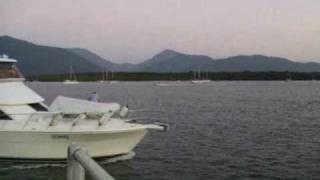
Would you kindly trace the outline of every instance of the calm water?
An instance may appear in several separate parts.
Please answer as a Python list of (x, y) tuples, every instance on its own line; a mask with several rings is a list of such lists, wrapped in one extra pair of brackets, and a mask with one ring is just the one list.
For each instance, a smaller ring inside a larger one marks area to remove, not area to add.
[[(165, 133), (159, 132), (150, 132), (135, 150), (136, 155), (131, 159), (103, 165), (117, 180), (126, 179), (154, 179), (161, 180), (182, 179), (186, 180), (190, 179), (320, 179), (320, 83), (310, 82), (214, 82), (209, 85), (194, 85), (188, 84), (184, 86), (164, 87), (155, 86), (153, 82), (123, 82), (116, 84), (82, 83), (78, 85), (63, 85), (59, 83), (33, 83), (28, 85), (50, 101), (59, 94), (87, 99), (87, 94), (93, 91), (97, 91), (103, 101), (115, 101), (125, 104), (129, 104), (130, 109), (150, 109), (167, 111), (169, 117), (170, 131)], [(0, 163), (0, 179), (65, 179), (66, 170), (63, 165), (55, 164), (50, 166), (42, 165), (19, 165), (12, 163)]]

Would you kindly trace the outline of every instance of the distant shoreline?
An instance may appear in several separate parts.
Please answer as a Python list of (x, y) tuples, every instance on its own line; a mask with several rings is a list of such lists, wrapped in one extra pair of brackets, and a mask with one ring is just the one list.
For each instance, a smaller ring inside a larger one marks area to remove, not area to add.
[[(142, 72), (115, 72), (113, 77), (108, 77), (103, 80), (108, 81), (187, 81), (196, 79), (208, 79), (214, 81), (285, 81), (296, 80), (301, 81), (320, 80), (320, 72), (255, 72), (245, 71), (243, 72), (217, 72), (201, 73), (200, 78), (197, 73), (196, 78), (194, 72), (172, 73), (164, 73)], [(27, 76), (25, 80), (32, 81), (63, 81), (67, 79), (69, 75), (67, 74), (56, 74), (54, 75), (39, 75)], [(102, 72), (97, 73), (77, 73), (76, 76), (78, 81), (102, 81)]]

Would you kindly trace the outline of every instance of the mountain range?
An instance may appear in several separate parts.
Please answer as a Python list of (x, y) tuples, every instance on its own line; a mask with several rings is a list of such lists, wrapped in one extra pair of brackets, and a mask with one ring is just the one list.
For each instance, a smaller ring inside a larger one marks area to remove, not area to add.
[(301, 63), (303, 62), (296, 62), (283, 58), (258, 55), (246, 55), (236, 56), (220, 59), (214, 59), (205, 55), (194, 55), (186, 54), (172, 50), (167, 49), (138, 64), (122, 63), (115, 63), (110, 60), (105, 59), (87, 49), (75, 48), (63, 48), (38, 45), (33, 43), (7, 36), (0, 36), (0, 54), (6, 54), (10, 57), (18, 60), (18, 66), (24, 75), (61, 74), (68, 73), (71, 67), (75, 72), (98, 72), (105, 71), (128, 72), (182, 72), (197, 71), (201, 68), (201, 71), (228, 72), (253, 71), (253, 72), (264, 71), (285, 71), (308, 72), (316, 72), (320, 71), (320, 64), (315, 62)]

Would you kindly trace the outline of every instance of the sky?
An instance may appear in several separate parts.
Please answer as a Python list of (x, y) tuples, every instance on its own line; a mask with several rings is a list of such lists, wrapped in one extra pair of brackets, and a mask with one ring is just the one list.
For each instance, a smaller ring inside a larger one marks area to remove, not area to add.
[(63, 47), (78, 47), (88, 49), (107, 59), (117, 62), (125, 62), (136, 63), (147, 59), (165, 49), (171, 49), (190, 54), (204, 54), (216, 58), (221, 58), (238, 55), (244, 55), (259, 54), (283, 57), (298, 61), (315, 61), (320, 62), (320, 0), (315, 0), (0, 0), (0, 35), (7, 35), (44, 45)]

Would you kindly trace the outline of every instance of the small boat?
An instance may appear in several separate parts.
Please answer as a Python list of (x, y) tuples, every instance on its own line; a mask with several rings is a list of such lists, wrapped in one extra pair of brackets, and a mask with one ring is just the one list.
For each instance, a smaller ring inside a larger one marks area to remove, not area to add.
[(197, 78), (197, 74), (195, 71), (194, 74), (194, 80), (192, 80), (190, 81), (194, 84), (198, 84), (209, 83), (211, 82), (211, 79), (210, 81), (208, 75), (209, 77), (208, 73), (209, 74), (207, 71), (207, 75), (206, 79), (202, 79), (201, 75), (201, 71), (200, 67), (198, 67), (198, 76)]
[(210, 80), (192, 80), (191, 82), (195, 84), (209, 83), (212, 81)]
[(165, 87), (176, 86), (176, 84), (170, 83), (157, 83), (155, 84), (156, 86)]
[(186, 86), (190, 84), (191, 83), (180, 81), (175, 81), (171, 82), (163, 82), (154, 84), (157, 86), (164, 87), (171, 87), (176, 86), (174, 87), (181, 86)]
[(69, 79), (65, 80), (64, 83), (65, 84), (71, 84), (69, 85), (74, 84), (79, 84), (79, 82), (77, 80), (76, 76), (73, 71), (73, 67), (71, 65), (70, 68)]
[(70, 84), (70, 85), (73, 84), (79, 84), (79, 81), (73, 80), (65, 80), (63, 83), (67, 85)]
[(134, 148), (143, 138), (149, 129), (166, 130), (166, 124), (144, 124), (136, 123), (131, 119), (128, 118), (129, 112), (128, 108), (117, 103), (98, 103), (85, 100), (59, 96), (54, 100), (50, 106), (44, 105), (44, 99), (24, 84), (24, 79), (15, 65), (16, 60), (5, 57), (0, 57), (0, 158), (11, 159), (36, 160), (63, 160), (67, 158), (67, 148), (69, 144), (74, 143), (85, 147), (90, 155), (95, 158), (120, 155), (130, 153)]
[(100, 83), (106, 83), (108, 79), (108, 72), (106, 71), (104, 71), (102, 72), (102, 76), (101, 80), (97, 81)]
[(113, 71), (111, 71), (111, 80), (108, 82), (111, 84), (117, 84), (121, 81), (115, 80), (114, 76), (115, 76)]
[(112, 80), (108, 83), (113, 84), (117, 84), (121, 82), (116, 80)]

